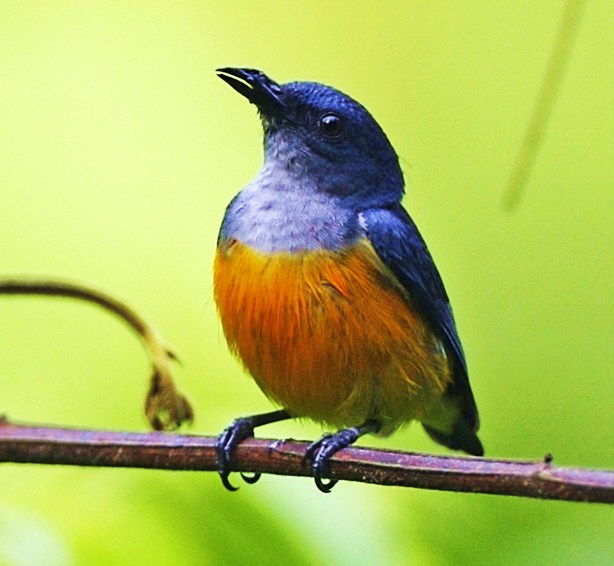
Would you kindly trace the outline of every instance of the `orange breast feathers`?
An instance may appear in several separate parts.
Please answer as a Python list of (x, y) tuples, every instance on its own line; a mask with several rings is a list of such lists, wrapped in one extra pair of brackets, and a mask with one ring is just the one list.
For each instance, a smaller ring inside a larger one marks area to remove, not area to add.
[(266, 395), (297, 417), (306, 417), (337, 427), (356, 426), (371, 418), (378, 419), (382, 424), (381, 434), (388, 434), (404, 423), (414, 419), (423, 421), (442, 410), (442, 395), (452, 378), (452, 371), (443, 345), (413, 307), (411, 298), (379, 258), (367, 240), (363, 240), (341, 251), (322, 250), (265, 254), (233, 240), (220, 242), (214, 268), (214, 293), (227, 342)]

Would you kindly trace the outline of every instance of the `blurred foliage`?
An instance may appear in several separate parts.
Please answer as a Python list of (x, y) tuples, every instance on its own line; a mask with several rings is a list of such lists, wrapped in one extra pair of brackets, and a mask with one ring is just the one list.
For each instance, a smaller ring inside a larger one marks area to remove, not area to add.
[[(400, 155), (409, 186), (407, 204), (428, 242), (452, 297), (482, 418), (482, 437), (489, 457), (537, 458), (550, 451), (558, 464), (613, 468), (613, 331), (614, 89), (614, 2), (599, 0), (588, 2), (545, 138), (519, 209), (504, 213), (501, 198), (562, 16), (564, 1), (381, 2), (93, 2), (0, 0), (0, 272), (41, 273), (90, 280), (119, 294), (148, 316), (183, 357), (180, 384), (191, 396), (196, 413), (195, 433), (217, 433), (236, 415), (269, 410), (270, 405), (227, 352), (212, 303), (210, 271), (218, 226), (228, 200), (255, 175), (261, 160), (260, 127), (254, 109), (214, 76), (216, 66), (260, 67), (277, 80), (314, 80), (334, 85), (364, 103), (380, 121)], [(547, 561), (558, 564), (612, 564), (612, 511), (605, 507), (340, 484), (330, 496), (319, 494), (308, 479), (267, 477), (235, 494), (225, 493), (215, 475), (3, 465), (0, 471), (0, 565), (195, 564), (521, 564)], [(0, 297), (2, 409), (15, 419), (77, 426), (146, 430), (142, 410), (149, 368), (136, 340), (116, 320), (90, 307), (60, 300)], [(441, 452), (415, 425), (387, 440), (367, 439), (368, 445)], [(262, 435), (314, 438), (321, 430), (310, 423), (284, 423), (266, 428)]]

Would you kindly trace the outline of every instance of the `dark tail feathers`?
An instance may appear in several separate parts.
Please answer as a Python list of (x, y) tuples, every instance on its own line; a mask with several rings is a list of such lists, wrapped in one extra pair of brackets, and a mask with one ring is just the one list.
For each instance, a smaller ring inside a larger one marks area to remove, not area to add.
[(467, 424), (465, 420), (461, 418), (457, 422), (451, 434), (444, 433), (432, 428), (422, 422), (424, 428), (430, 437), (437, 442), (454, 450), (461, 450), (471, 455), (478, 456), (483, 456), (484, 450), (482, 445), (475, 431)]

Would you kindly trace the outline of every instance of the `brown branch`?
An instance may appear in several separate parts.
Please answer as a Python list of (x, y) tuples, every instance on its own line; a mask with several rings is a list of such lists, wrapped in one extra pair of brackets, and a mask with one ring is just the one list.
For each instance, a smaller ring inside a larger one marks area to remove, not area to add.
[(152, 374), (145, 404), (145, 413), (152, 427), (157, 430), (170, 430), (178, 428), (182, 423), (191, 421), (193, 417), (192, 409), (187, 399), (176, 388), (173, 377), (172, 362), (177, 360), (177, 356), (156, 331), (140, 314), (127, 304), (106, 292), (81, 282), (30, 276), (1, 276), (0, 281), (0, 295), (31, 295), (65, 297), (78, 299), (95, 304), (116, 315), (134, 330), (141, 339), (152, 365)]
[[(383, 485), (390, 485), (449, 491), (511, 495), (542, 499), (614, 503), (614, 472), (552, 466), (550, 457), (540, 462), (496, 460), (477, 458), (464, 458), (356, 448), (347, 448), (331, 458), (332, 478)], [(210, 471), (216, 471), (215, 438), (161, 433), (133, 433), (26, 426), (3, 419), (0, 423), (0, 462), (76, 465), (85, 466), (148, 468), (152, 469)], [(259, 439), (248, 439), (239, 446), (232, 470), (295, 476), (311, 476), (310, 469), (305, 465), (304, 456), (308, 443), (291, 440), (278, 441)]]

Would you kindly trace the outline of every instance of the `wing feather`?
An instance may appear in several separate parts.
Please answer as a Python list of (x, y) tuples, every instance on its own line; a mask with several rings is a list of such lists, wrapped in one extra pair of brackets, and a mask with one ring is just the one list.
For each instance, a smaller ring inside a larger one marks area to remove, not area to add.
[(454, 379), (446, 394), (448, 399), (459, 406), (460, 414), (451, 431), (441, 431), (423, 423), (428, 433), (437, 441), (452, 448), (464, 450), (472, 454), (481, 455), (483, 451), (482, 445), (476, 435), (479, 425), (478, 412), (469, 382), (466, 362), (462, 346), (457, 331), (451, 306), (443, 283), (426, 245), (417, 228), (406, 211), (399, 205), (390, 208), (366, 210), (360, 214), (367, 232), (367, 236), (378, 255), (398, 279), (429, 323), (434, 331), (444, 342), (448, 353), (453, 359)]

